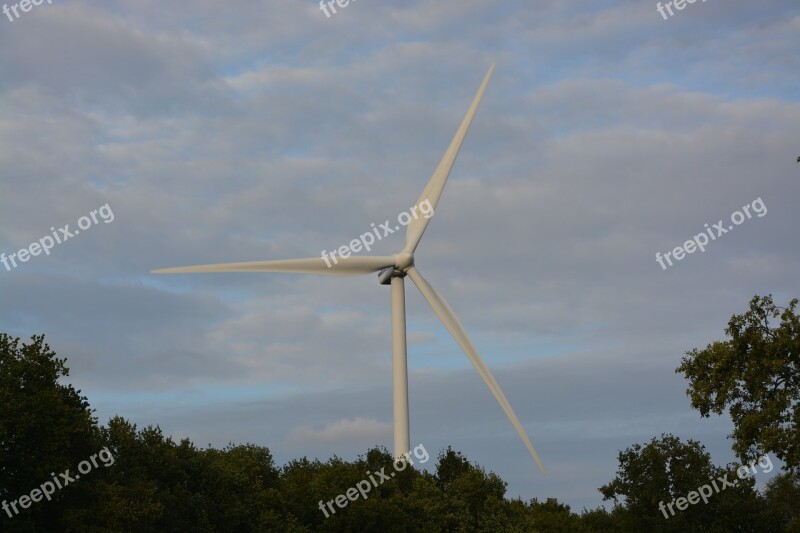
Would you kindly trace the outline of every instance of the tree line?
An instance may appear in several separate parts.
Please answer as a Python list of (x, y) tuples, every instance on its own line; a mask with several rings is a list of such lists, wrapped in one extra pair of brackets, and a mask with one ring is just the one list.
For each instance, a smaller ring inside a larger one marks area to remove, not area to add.
[[(598, 489), (610, 506), (576, 511), (552, 498), (524, 500), (506, 497), (506, 482), (451, 448), (440, 451), (431, 473), (409, 466), (344, 508), (320, 505), (363, 481), (366, 472), (388, 471), (394, 460), (387, 450), (376, 446), (350, 462), (335, 456), (324, 461), (302, 457), (277, 466), (268, 447), (252, 444), (230, 444), (222, 449), (198, 447), (187, 439), (176, 441), (155, 425), (139, 428), (118, 415), (101, 426), (85, 396), (66, 381), (70, 370), (39, 334), (26, 343), (3, 332), (0, 341), (0, 531), (17, 532), (215, 532), (578, 532), (800, 532), (800, 324), (794, 299), (784, 308), (776, 306), (771, 296), (755, 296), (747, 312), (732, 317), (726, 330), (727, 339), (687, 352), (676, 372), (686, 376), (691, 404), (703, 416), (728, 414), (735, 425), (730, 438), (738, 463), (716, 466), (702, 444), (665, 433), (619, 452), (617, 476)], [(783, 471), (768, 482), (764, 490), (756, 490), (754, 472), (772, 465), (771, 458), (781, 460)]]

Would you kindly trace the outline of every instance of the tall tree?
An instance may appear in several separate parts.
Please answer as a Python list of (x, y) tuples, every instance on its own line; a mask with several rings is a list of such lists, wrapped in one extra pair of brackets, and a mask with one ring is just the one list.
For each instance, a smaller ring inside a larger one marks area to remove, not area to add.
[[(14, 501), (51, 480), (54, 473), (59, 474), (69, 468), (74, 476), (78, 464), (100, 450), (99, 429), (86, 398), (68, 384), (63, 384), (58, 381), (69, 374), (65, 359), (59, 359), (44, 341), (44, 336), (33, 336), (30, 343), (20, 343), (19, 339), (0, 332), (0, 437), (0, 500)], [(54, 530), (64, 509), (89, 504), (85, 499), (86, 484), (77, 483), (77, 487), (66, 487), (52, 495), (52, 501), (35, 502), (27, 509), (22, 509), (18, 503), (19, 514), (0, 511), (0, 531), (26, 530), (30, 526), (42, 530)]]
[(795, 311), (799, 300), (793, 299), (786, 308), (776, 307), (771, 296), (756, 296), (751, 300), (749, 312), (731, 317), (725, 332), (731, 339), (710, 344), (703, 350), (694, 349), (686, 354), (676, 372), (682, 372), (689, 382), (688, 394), (692, 405), (705, 418), (712, 413), (721, 414), (727, 409), (733, 421), (733, 450), (742, 462), (752, 461), (769, 451), (785, 462), (785, 469), (800, 471), (800, 319)]

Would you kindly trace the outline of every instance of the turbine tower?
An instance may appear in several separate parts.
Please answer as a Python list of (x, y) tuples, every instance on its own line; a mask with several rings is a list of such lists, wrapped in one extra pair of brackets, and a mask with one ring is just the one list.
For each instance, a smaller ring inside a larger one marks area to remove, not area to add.
[[(477, 351), (460, 322), (446, 301), (426, 280), (416, 268), (414, 254), (431, 218), (415, 217), (408, 224), (405, 245), (400, 252), (390, 256), (351, 256), (329, 265), (322, 257), (295, 259), (217, 264), (161, 269), (152, 271), (157, 274), (229, 272), (276, 272), (333, 275), (363, 275), (378, 272), (380, 284), (391, 285), (394, 452), (396, 458), (410, 451), (405, 298), (404, 278), (409, 277), (471, 362), (496, 399), (516, 430), (542, 473), (544, 469), (536, 451), (507, 399)], [(493, 63), (485, 76), (469, 108), (444, 155), (418, 200), (417, 207), (427, 201), (435, 210), (456, 158), (494, 70)]]

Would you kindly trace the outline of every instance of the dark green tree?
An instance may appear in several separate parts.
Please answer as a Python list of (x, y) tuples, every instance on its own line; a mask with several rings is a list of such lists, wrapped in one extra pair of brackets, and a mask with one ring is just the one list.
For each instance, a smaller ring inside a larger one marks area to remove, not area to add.
[[(44, 341), (44, 336), (33, 336), (30, 343), (20, 343), (19, 339), (0, 333), (0, 435), (0, 500), (14, 501), (36, 489), (68, 468), (74, 476), (78, 463), (101, 450), (100, 433), (87, 400), (69, 384), (58, 381), (70, 374), (64, 359), (59, 359)], [(90, 505), (91, 501), (86, 495), (87, 483), (78, 483), (53, 493), (51, 501), (35, 502), (27, 509), (18, 508), (21, 512), (10, 518), (7, 512), (0, 511), (0, 531), (55, 530), (65, 510)]]
[(464, 530), (472, 531), (485, 529), (482, 524), (506, 503), (504, 499), (507, 484), (493, 472), (486, 473), (481, 467), (472, 464), (460, 453), (449, 447), (439, 454), (436, 469), (436, 478), (445, 498), (445, 527), (449, 530), (460, 531)]
[(800, 533), (800, 473), (788, 472), (775, 477), (768, 482), (764, 493), (773, 522), (779, 526), (781, 531), (788, 533)]
[(91, 510), (72, 512), (64, 522), (66, 529), (79, 531), (290, 531), (286, 526), (286, 507), (278, 490), (279, 474), (268, 449), (251, 444), (227, 447), (221, 450), (213, 449), (199, 450), (186, 438), (177, 443), (170, 437), (165, 437), (160, 428), (149, 426), (140, 430), (119, 416), (110, 420), (108, 429), (104, 431), (109, 449), (114, 451), (115, 461), (113, 466), (95, 476), (96, 503)]
[(542, 532), (561, 531), (575, 533), (583, 533), (591, 531), (582, 522), (579, 516), (572, 512), (569, 505), (559, 503), (555, 498), (547, 498), (545, 501), (541, 502), (534, 498), (529, 505), (531, 521), (535, 528)]
[[(712, 464), (710, 456), (699, 442), (689, 440), (686, 444), (673, 435), (665, 434), (644, 445), (635, 444), (619, 454), (619, 466), (616, 478), (599, 489), (605, 500), (613, 500), (616, 506), (613, 513), (624, 531), (680, 532), (691, 531), (758, 531), (763, 518), (764, 504), (754, 488), (754, 478), (737, 479), (735, 466), (723, 469)], [(682, 503), (683, 509), (671, 504), (706, 485), (713, 485), (712, 481), (725, 490), (714, 490), (712, 495), (693, 504)], [(735, 486), (723, 485), (719, 478), (725, 478)]]
[(771, 296), (755, 297), (751, 300), (749, 312), (731, 317), (725, 332), (731, 339), (710, 344), (703, 350), (694, 349), (686, 354), (676, 372), (682, 372), (690, 383), (687, 392), (693, 406), (704, 418), (728, 410), (734, 425), (733, 450), (744, 464), (770, 452), (783, 461), (787, 469), (800, 469), (800, 319), (795, 311), (799, 300), (793, 299), (787, 308), (776, 307)]
[(581, 523), (586, 531), (594, 533), (615, 533), (622, 530), (621, 526), (617, 517), (602, 507), (591, 510), (584, 509), (580, 516)]

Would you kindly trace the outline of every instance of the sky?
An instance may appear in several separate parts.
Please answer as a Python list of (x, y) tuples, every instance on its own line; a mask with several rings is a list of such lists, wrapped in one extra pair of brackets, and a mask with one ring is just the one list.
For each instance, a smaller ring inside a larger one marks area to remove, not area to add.
[[(800, 200), (800, 6), (793, 0), (707, 0), (662, 16), (653, 1), (354, 0), (328, 17), (315, 1), (155, 2), (147, 0), (55, 1), (0, 18), (0, 253), (21, 254), (0, 269), (0, 330), (21, 339), (43, 333), (104, 425), (115, 414), (201, 446), (251, 442), (270, 448), (278, 465), (302, 456), (353, 459), (375, 445), (392, 447), (390, 292), (375, 276), (341, 277), (263, 273), (152, 275), (155, 268), (211, 263), (313, 257), (347, 243), (414, 206), (492, 62), (494, 74), (416, 255), (417, 268), (451, 305), (514, 408), (546, 466), (543, 477), (487, 387), (412, 284), (406, 283), (411, 443), (424, 445), (432, 458), (449, 445), (508, 482), (508, 497), (555, 498), (578, 511), (604, 504), (597, 488), (615, 478), (618, 451), (666, 433), (703, 442), (719, 466), (732, 461), (729, 417), (702, 418), (690, 407), (683, 376), (674, 372), (686, 352), (724, 338), (729, 317), (746, 311), (752, 296), (772, 294), (779, 306), (798, 296)], [(377, 242), (373, 253), (390, 255), (404, 244), (403, 229)]]

